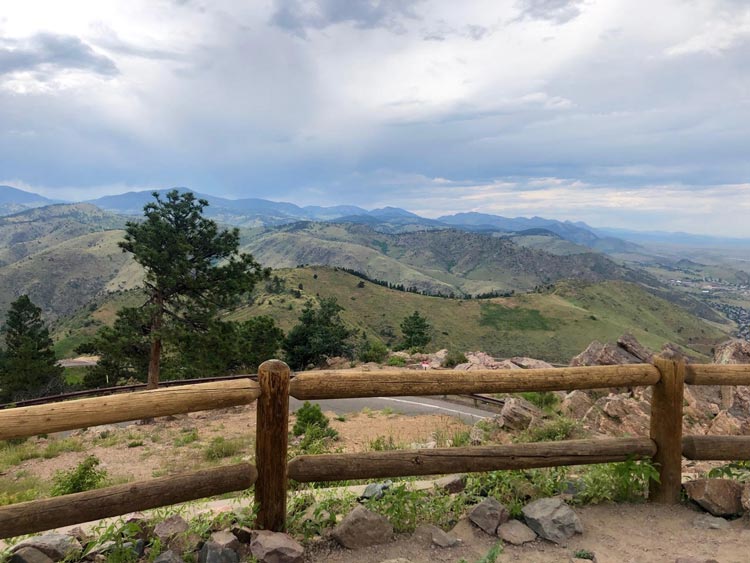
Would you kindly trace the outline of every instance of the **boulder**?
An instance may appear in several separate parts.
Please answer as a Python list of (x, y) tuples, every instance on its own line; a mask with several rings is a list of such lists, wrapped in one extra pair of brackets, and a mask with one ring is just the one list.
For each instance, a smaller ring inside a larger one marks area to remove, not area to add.
[(154, 559), (153, 563), (184, 563), (184, 560), (177, 554), (171, 550), (169, 550), (164, 552), (158, 556)]
[(232, 534), (238, 539), (240, 543), (245, 544), (249, 544), (252, 540), (253, 534), (253, 530), (247, 527), (243, 526), (234, 526), (231, 530)]
[(544, 361), (532, 358), (526, 357), (512, 357), (510, 361), (520, 367), (526, 369), (531, 369), (552, 368), (552, 365)]
[(742, 492), (742, 485), (736, 481), (728, 479), (698, 479), (682, 484), (690, 499), (715, 516), (732, 516), (742, 512), (741, 496)]
[(506, 507), (493, 498), (489, 497), (473, 507), (468, 513), (468, 517), (471, 522), (488, 534), (495, 535), (498, 527), (509, 520), (509, 512)]
[(637, 400), (624, 393), (622, 394), (612, 394), (598, 399), (593, 406), (583, 417), (584, 423), (597, 433), (612, 435), (648, 436), (650, 424), (650, 409), (648, 404)]
[(240, 542), (236, 536), (228, 530), (225, 530), (212, 533), (209, 540), (217, 544), (221, 547), (227, 549), (238, 550), (240, 546)]
[(23, 547), (15, 552), (8, 560), (8, 563), (53, 563), (53, 560), (42, 552), (32, 547)]
[(580, 390), (575, 390), (566, 394), (561, 404), (561, 411), (568, 417), (576, 419), (582, 419), (592, 406), (593, 406), (594, 402), (588, 394)]
[(729, 522), (723, 518), (718, 517), (707, 514), (700, 514), (693, 521), (693, 527), (701, 529), (725, 529), (729, 527)]
[(202, 547), (199, 553), (198, 563), (239, 563), (239, 556), (237, 552), (231, 549), (224, 548), (215, 542), (207, 541)]
[(499, 424), (507, 430), (516, 431), (526, 430), (535, 420), (541, 418), (543, 414), (541, 410), (533, 404), (524, 399), (516, 397), (506, 399), (499, 418)]
[(449, 475), (437, 480), (435, 483), (436, 487), (445, 491), (451, 494), (461, 492), (465, 489), (467, 478), (466, 474), (455, 474), (453, 475)]
[(433, 525), (422, 525), (417, 528), (414, 533), (414, 537), (421, 540), (430, 542), (430, 544), (442, 548), (447, 548), (456, 546), (460, 540), (453, 535), (448, 533)]
[(154, 528), (154, 535), (164, 542), (167, 542), (179, 534), (186, 532), (189, 528), (189, 526), (185, 519), (178, 515), (173, 515), (168, 518), (158, 523)]
[(741, 421), (726, 410), (722, 410), (711, 422), (708, 430), (708, 434), (721, 435), (743, 435), (743, 430)]
[(527, 525), (540, 537), (559, 544), (564, 543), (576, 533), (583, 533), (583, 526), (578, 516), (565, 502), (558, 498), (544, 498), (535, 501), (523, 507), (522, 512)]
[(301, 563), (303, 560), (304, 550), (302, 546), (287, 534), (268, 531), (257, 531), (250, 545), (252, 555), (262, 563)]
[(641, 363), (639, 359), (625, 350), (615, 345), (609, 344), (604, 344), (595, 340), (582, 352), (571, 360), (570, 366), (583, 366), (606, 365)]
[(725, 364), (745, 364), (750, 363), (750, 342), (740, 339), (731, 339), (715, 347), (714, 352), (714, 363)]
[(344, 547), (351, 549), (361, 548), (388, 542), (393, 534), (393, 527), (386, 518), (371, 511), (360, 505), (354, 508), (334, 529), (332, 533), (333, 538)]
[(388, 480), (380, 483), (372, 483), (368, 484), (362, 494), (359, 498), (359, 500), (372, 499), (379, 499), (383, 497), (385, 493), (393, 484), (392, 480)]
[(59, 561), (73, 556), (82, 551), (82, 547), (79, 541), (75, 538), (65, 534), (54, 533), (44, 534), (45, 535), (34, 536), (18, 543), (13, 547), (12, 552), (15, 553), (21, 549), (27, 547), (32, 548), (41, 552), (54, 561)]
[(653, 356), (653, 352), (644, 346), (630, 333), (625, 333), (617, 339), (617, 346), (643, 363), (650, 363)]
[(497, 531), (497, 535), (505, 542), (515, 545), (521, 545), (533, 541), (537, 538), (537, 534), (527, 526), (518, 520), (511, 520), (500, 525)]

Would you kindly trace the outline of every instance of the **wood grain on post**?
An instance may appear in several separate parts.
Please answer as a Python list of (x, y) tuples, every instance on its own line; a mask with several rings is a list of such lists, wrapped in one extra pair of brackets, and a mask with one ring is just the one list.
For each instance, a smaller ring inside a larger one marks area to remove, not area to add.
[(750, 364), (687, 364), (686, 369), (685, 383), (695, 385), (750, 385)]
[(682, 438), (682, 453), (685, 458), (692, 460), (718, 460), (731, 461), (750, 460), (750, 436), (741, 436), (689, 435)]
[(596, 440), (578, 440), (490, 446), (392, 451), (298, 456), (289, 462), (289, 477), (299, 482), (319, 482), (349, 479), (370, 479), (374, 478), (515, 469), (588, 464), (624, 461), (631, 458), (650, 458), (656, 453), (656, 446), (650, 438), (615, 438)]
[(37, 500), (0, 507), (0, 538), (6, 538), (43, 531), (58, 527), (77, 524), (149, 509), (208, 497), (249, 488), (255, 481), (257, 474), (254, 465), (244, 463), (204, 470), (186, 474), (126, 484), (41, 500)]
[(343, 398), (358, 398), (384, 396), (417, 396), (484, 393), (514, 393), (528, 391), (544, 391), (644, 386), (652, 385), (659, 380), (659, 372), (652, 364), (633, 364), (629, 365), (595, 366), (514, 370), (482, 370), (472, 371), (438, 370), (419, 371), (407, 369), (366, 371), (345, 374), (333, 371), (297, 373), (290, 386), (290, 395), (301, 400)]
[(235, 406), (251, 403), (260, 395), (260, 386), (249, 379), (232, 380), (181, 386), (41, 405), (0, 410), (0, 440), (4, 440), (127, 421)]
[(258, 381), (261, 391), (257, 407), (256, 452), (256, 462), (258, 473), (255, 489), (255, 498), (259, 508), (256, 525), (260, 529), (282, 532), (286, 526), (287, 478), (287, 463), (290, 369), (284, 362), (277, 360), (269, 360), (260, 365), (258, 371)]
[(660, 481), (650, 481), (649, 500), (664, 504), (676, 504), (680, 502), (682, 461), (682, 437), (683, 393), (686, 368), (684, 360), (677, 361), (656, 357), (653, 360), (661, 375), (660, 381), (654, 386), (651, 404), (650, 435), (658, 448), (652, 460), (658, 466)]

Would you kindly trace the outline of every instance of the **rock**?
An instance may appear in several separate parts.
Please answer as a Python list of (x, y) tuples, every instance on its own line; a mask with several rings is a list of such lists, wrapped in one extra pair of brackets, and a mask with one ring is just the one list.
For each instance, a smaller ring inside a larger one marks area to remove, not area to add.
[(501, 525), (500, 525), (497, 531), (497, 535), (504, 541), (513, 545), (521, 545), (533, 541), (537, 538), (537, 534), (526, 525), (517, 520), (511, 520)]
[(240, 543), (237, 537), (228, 530), (213, 532), (210, 537), (210, 541), (211, 541), (226, 549), (238, 550), (240, 546)]
[(247, 527), (241, 526), (234, 526), (231, 530), (232, 534), (238, 539), (240, 543), (245, 544), (249, 544), (252, 540), (253, 534), (253, 530)]
[(178, 553), (184, 553), (197, 550), (201, 546), (202, 538), (196, 533), (191, 532), (187, 533), (182, 533), (173, 537), (166, 542), (166, 546), (170, 549)]
[(700, 514), (693, 521), (693, 527), (704, 529), (725, 529), (729, 527), (729, 522), (725, 519), (707, 514)]
[(467, 478), (466, 474), (456, 474), (452, 475), (449, 475), (440, 479), (435, 482), (436, 487), (452, 494), (461, 492), (465, 489)]
[(741, 497), (742, 493), (742, 486), (736, 481), (728, 479), (699, 479), (684, 483), (683, 486), (690, 499), (715, 516), (730, 516), (738, 514), (742, 511)]
[(509, 520), (509, 512), (506, 507), (493, 498), (489, 497), (476, 505), (469, 511), (468, 518), (477, 526), (488, 534), (495, 535), (498, 527)]
[(13, 547), (12, 552), (16, 552), (25, 547), (29, 547), (39, 551), (56, 562), (72, 556), (82, 551), (82, 547), (79, 541), (75, 538), (66, 534), (52, 533), (42, 535), (29, 538), (20, 542)]
[(583, 366), (606, 365), (641, 363), (639, 359), (625, 350), (615, 345), (609, 344), (603, 344), (598, 341), (593, 341), (589, 345), (583, 352), (573, 358), (570, 363), (570, 366)]
[[(154, 527), (144, 515), (140, 513), (135, 513), (125, 521), (125, 525), (131, 530), (130, 537), (136, 537), (143, 540), (148, 540), (154, 532)], [(138, 532), (136, 535), (132, 533), (133, 528), (137, 528)]]
[(531, 369), (552, 368), (552, 365), (544, 361), (532, 358), (524, 357), (511, 357), (510, 361), (520, 367), (526, 369)]
[(199, 553), (198, 562), (201, 563), (239, 563), (239, 555), (234, 550), (221, 547), (220, 545), (211, 541), (205, 542)]
[(583, 391), (579, 390), (574, 390), (565, 396), (561, 404), (561, 411), (568, 417), (576, 419), (581, 419), (587, 413), (594, 403), (591, 397)]
[(252, 555), (262, 563), (301, 563), (303, 559), (304, 550), (302, 546), (287, 534), (268, 531), (256, 531), (250, 546)]
[(607, 396), (599, 398), (584, 416), (582, 421), (595, 432), (610, 435), (649, 436), (650, 416), (648, 404), (637, 400), (626, 394), (611, 394)]
[(90, 538), (86, 532), (80, 527), (75, 527), (65, 532), (66, 534), (75, 538), (83, 545), (83, 544), (88, 542)]
[(393, 534), (393, 527), (387, 519), (361, 506), (357, 506), (334, 528), (332, 535), (335, 540), (343, 546), (350, 549), (361, 548), (388, 542)]
[(154, 535), (164, 542), (166, 542), (179, 534), (186, 532), (189, 528), (188, 523), (180, 515), (173, 515), (168, 518), (158, 523), (154, 528)]
[(575, 534), (583, 532), (582, 524), (577, 514), (559, 498), (542, 498), (523, 507), (522, 512), (527, 525), (538, 535), (543, 538), (558, 544), (563, 543)]
[(358, 500), (373, 499), (377, 500), (383, 497), (385, 493), (393, 484), (392, 480), (388, 480), (380, 483), (371, 483), (367, 485), (364, 491)]
[(485, 431), (482, 425), (479, 425), (479, 422), (484, 422), (480, 420), (471, 427), (470, 434), (470, 439), (471, 445), (475, 446), (480, 445), (484, 442), (485, 438)]
[(18, 550), (8, 559), (8, 563), (53, 563), (53, 560), (42, 552), (32, 547), (23, 547)]
[(625, 333), (617, 339), (617, 346), (643, 363), (650, 363), (654, 353), (644, 346), (630, 333)]
[(164, 552), (158, 556), (154, 559), (153, 563), (184, 563), (184, 560), (178, 555), (169, 549), (168, 551)]
[(722, 435), (743, 435), (743, 430), (741, 422), (734, 416), (727, 411), (723, 410), (711, 421), (708, 431), (708, 434)]
[(536, 406), (522, 398), (511, 397), (506, 399), (499, 418), (500, 425), (504, 428), (515, 431), (526, 430), (532, 423), (535, 420), (542, 417), (542, 411)]
[(739, 339), (731, 339), (715, 347), (714, 354), (714, 363), (725, 364), (745, 364), (750, 363), (750, 342)]
[(443, 548), (455, 547), (459, 543), (459, 539), (435, 526), (431, 525), (422, 525), (417, 528), (414, 533), (415, 538), (428, 541), (433, 545)]
[(745, 512), (750, 512), (750, 483), (744, 483), (741, 494), (741, 506)]

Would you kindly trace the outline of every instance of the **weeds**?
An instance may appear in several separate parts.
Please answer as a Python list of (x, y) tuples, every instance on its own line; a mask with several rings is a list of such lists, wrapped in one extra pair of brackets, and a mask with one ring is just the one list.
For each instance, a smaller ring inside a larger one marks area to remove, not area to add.
[(650, 481), (659, 481), (659, 472), (652, 462), (646, 460), (642, 461), (630, 460), (624, 462), (603, 464), (589, 466), (581, 478), (582, 491), (575, 498), (575, 502), (596, 504), (607, 501), (618, 502), (635, 502), (645, 500)]
[(244, 445), (243, 440), (238, 438), (229, 439), (219, 436), (212, 439), (212, 440), (206, 447), (204, 454), (204, 458), (208, 461), (215, 461), (236, 455), (243, 449)]
[(174, 439), (173, 443), (175, 447), (181, 447), (195, 442), (199, 439), (197, 429), (182, 429), (181, 434)]
[(543, 421), (540, 425), (531, 427), (516, 437), (516, 442), (530, 442), (557, 441), (568, 440), (582, 435), (583, 430), (579, 422), (563, 416), (557, 416), (556, 418)]
[(96, 468), (100, 465), (100, 460), (94, 456), (89, 456), (76, 467), (68, 471), (58, 471), (53, 478), (53, 485), (51, 491), (51, 496), (57, 496), (81, 492), (98, 488), (104, 485), (107, 480), (107, 474), (106, 470)]
[(371, 451), (388, 451), (397, 450), (401, 448), (395, 442), (392, 436), (385, 437), (381, 435), (370, 441), (368, 448)]

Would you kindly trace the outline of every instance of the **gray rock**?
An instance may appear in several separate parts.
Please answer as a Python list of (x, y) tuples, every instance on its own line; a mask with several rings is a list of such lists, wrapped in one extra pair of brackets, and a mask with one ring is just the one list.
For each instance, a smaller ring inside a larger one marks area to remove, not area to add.
[(238, 539), (240, 543), (245, 544), (249, 544), (252, 540), (253, 534), (253, 530), (247, 527), (243, 526), (234, 526), (231, 530), (232, 534)]
[(417, 528), (414, 533), (414, 537), (428, 541), (433, 545), (443, 548), (455, 547), (459, 543), (459, 539), (435, 526), (431, 525), (422, 525)]
[(506, 399), (499, 418), (500, 425), (504, 428), (515, 431), (526, 430), (534, 420), (541, 418), (543, 413), (538, 407), (522, 398), (514, 397)]
[(352, 549), (371, 546), (388, 542), (393, 534), (393, 527), (387, 519), (382, 516), (368, 510), (361, 505), (354, 508), (334, 529), (332, 533), (335, 540), (343, 546)]
[(209, 541), (204, 544), (199, 553), (198, 563), (239, 563), (239, 556), (235, 550), (224, 548), (215, 542)]
[(237, 537), (229, 531), (224, 531), (213, 532), (209, 540), (226, 549), (238, 550), (240, 546), (240, 543)]
[(168, 551), (164, 552), (155, 558), (153, 563), (184, 563), (184, 560), (178, 555), (169, 549)]
[(583, 527), (578, 515), (566, 504), (560, 498), (544, 498), (533, 502), (525, 506), (522, 511), (526, 524), (539, 536), (555, 543), (564, 543), (576, 533), (583, 533)]
[(304, 550), (302, 546), (292, 538), (286, 534), (267, 531), (257, 531), (250, 545), (252, 555), (262, 563), (301, 563), (303, 560)]
[(463, 474), (457, 474), (453, 475), (449, 475), (440, 479), (435, 482), (436, 487), (452, 494), (461, 492), (465, 489), (467, 477)]
[(741, 496), (742, 492), (742, 485), (736, 481), (728, 479), (699, 479), (684, 483), (683, 487), (690, 499), (715, 516), (732, 516), (742, 512)]
[(189, 528), (188, 523), (180, 515), (173, 515), (163, 521), (158, 523), (154, 528), (154, 535), (163, 541), (167, 541), (172, 538), (173, 538), (179, 534), (186, 532)]
[(42, 552), (32, 547), (23, 547), (17, 551), (8, 559), (8, 563), (53, 563), (53, 560)]
[(469, 519), (477, 526), (488, 534), (495, 535), (497, 528), (502, 524), (509, 520), (509, 512), (506, 507), (493, 498), (488, 497), (471, 509), (468, 515)]
[(511, 520), (501, 525), (500, 525), (497, 531), (497, 535), (504, 541), (513, 545), (521, 545), (536, 540), (537, 534), (530, 528), (518, 520)]
[(388, 490), (393, 484), (392, 480), (388, 480), (381, 483), (372, 483), (368, 484), (359, 499), (360, 500), (373, 499), (377, 500), (383, 497), (386, 490)]
[(29, 538), (20, 542), (14, 546), (12, 550), (14, 553), (25, 547), (30, 547), (36, 549), (55, 561), (60, 561), (81, 552), (82, 547), (79, 541), (74, 537), (67, 535), (55, 533), (51, 533)]
[(693, 519), (693, 527), (704, 529), (727, 529), (729, 526), (729, 522), (722, 518), (713, 516), (709, 514), (702, 514)]

